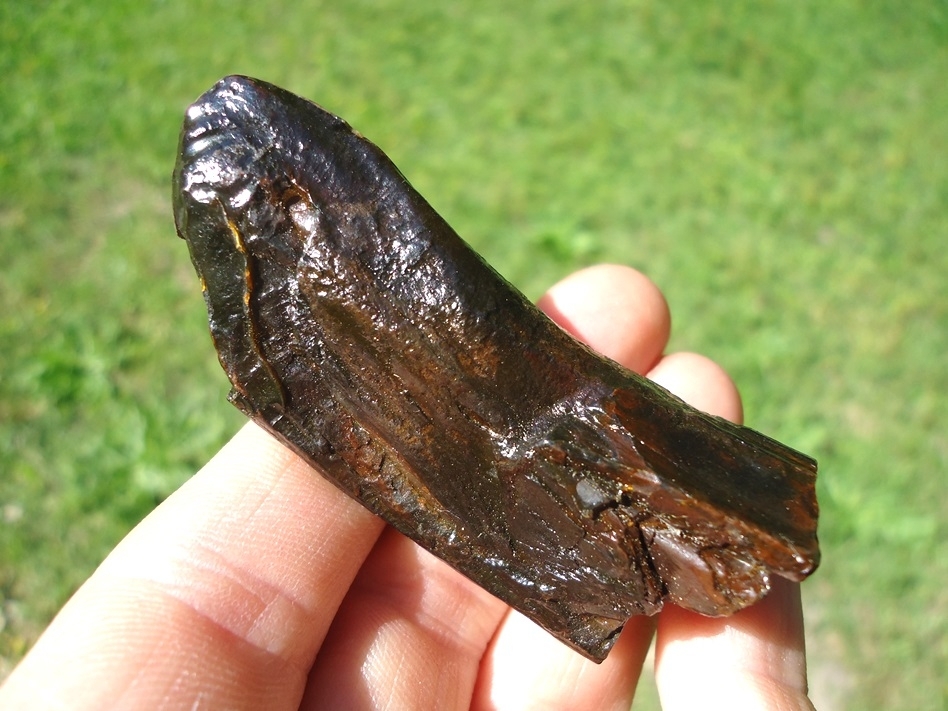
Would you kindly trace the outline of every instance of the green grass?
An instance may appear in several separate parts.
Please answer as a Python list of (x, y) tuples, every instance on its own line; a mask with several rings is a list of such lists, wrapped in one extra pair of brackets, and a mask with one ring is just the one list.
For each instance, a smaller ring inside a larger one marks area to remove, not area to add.
[(814, 691), (827, 708), (941, 709), (948, 701), (948, 548), (945, 475), (948, 470), (948, 256), (948, 3), (868, 0), (736, 2), (469, 3), (383, 2), (206, 3), (106, 1), (51, 1), (0, 5), (0, 256), (0, 602), (0, 657), (8, 667), (22, 654), (58, 607), (129, 528), (194, 471), (239, 424), (207, 336), (203, 306), (185, 247), (173, 234), (168, 182), (185, 105), (225, 73), (249, 73), (285, 86), (340, 114), (387, 151), (415, 185), (479, 251), (532, 297), (576, 267), (599, 261), (623, 261), (645, 270), (666, 290), (675, 316), (674, 347), (704, 351), (729, 368), (744, 393), (749, 423), (819, 458), (824, 567), (804, 586)]

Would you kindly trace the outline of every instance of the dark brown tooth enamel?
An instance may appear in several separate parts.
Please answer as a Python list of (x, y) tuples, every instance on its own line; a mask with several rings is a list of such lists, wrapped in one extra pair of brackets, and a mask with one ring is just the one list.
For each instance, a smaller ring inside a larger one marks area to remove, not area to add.
[(474, 253), (412, 187), (382, 152), (330, 112), (274, 86), (244, 76), (223, 78), (188, 110), (174, 174), (174, 217), (204, 286), (213, 340), (232, 386), (231, 401), (370, 510), (585, 655), (601, 662), (630, 616), (656, 613), (666, 600), (706, 615), (727, 615), (756, 602), (768, 592), (773, 574), (800, 581), (818, 567), (816, 461), (761, 434), (695, 410), (655, 384), (594, 353), (567, 335)]

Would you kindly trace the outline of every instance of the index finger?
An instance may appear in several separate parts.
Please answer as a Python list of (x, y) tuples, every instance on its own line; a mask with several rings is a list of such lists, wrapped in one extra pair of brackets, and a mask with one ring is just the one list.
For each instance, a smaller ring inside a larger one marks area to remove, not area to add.
[[(659, 616), (656, 641), (655, 677), (664, 710), (693, 709), (813, 709), (807, 695), (804, 635), (799, 584), (775, 577), (770, 593), (760, 602), (727, 618), (708, 618), (668, 604)], [(702, 356), (679, 352), (665, 358), (650, 372), (650, 377), (695, 406), (711, 413), (739, 422), (743, 419), (740, 399), (730, 380), (721, 376), (720, 368)]]

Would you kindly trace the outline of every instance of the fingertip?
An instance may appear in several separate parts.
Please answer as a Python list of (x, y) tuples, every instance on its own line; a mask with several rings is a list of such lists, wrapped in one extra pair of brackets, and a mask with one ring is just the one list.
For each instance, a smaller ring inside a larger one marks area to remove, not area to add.
[(481, 664), (481, 674), (471, 707), (481, 709), (566, 708), (577, 711), (597, 709), (628, 709), (631, 705), (636, 687), (655, 627), (655, 618), (639, 616), (629, 620), (609, 656), (599, 665), (568, 647), (520, 613), (511, 611), (502, 623)]
[(697, 353), (679, 352), (665, 356), (648, 372), (648, 377), (699, 410), (739, 423), (743, 422), (743, 410), (740, 394), (732, 379), (722, 367), (708, 358)]
[(807, 697), (806, 659), (799, 585), (777, 577), (770, 592), (763, 600), (727, 618), (709, 618), (672, 606), (667, 606), (660, 617), (657, 637), (655, 675), (663, 709), (722, 708), (754, 708), (813, 709)]
[(636, 372), (645, 372), (659, 359), (669, 337), (671, 321), (668, 305), (662, 293), (650, 279), (640, 272), (630, 267), (612, 264), (602, 264), (577, 271), (554, 285), (538, 302), (538, 306), (563, 328), (598, 352)]

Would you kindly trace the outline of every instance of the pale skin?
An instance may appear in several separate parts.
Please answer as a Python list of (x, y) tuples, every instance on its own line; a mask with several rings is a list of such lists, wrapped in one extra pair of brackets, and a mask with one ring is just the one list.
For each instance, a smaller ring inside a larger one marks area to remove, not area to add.
[[(803, 626), (798, 586), (779, 579), (764, 601), (727, 619), (708, 619), (669, 605), (655, 618), (632, 618), (606, 662), (596, 666), (365, 511), (258, 427), (249, 423), (199, 472), (128, 535), (66, 605), (0, 690), (0, 708), (7, 709), (474, 709), (629, 709), (652, 636), (656, 636), (655, 674), (663, 709), (812, 709), (807, 697)], [(665, 354), (671, 320), (661, 292), (642, 274), (626, 267), (606, 265), (579, 271), (553, 287), (538, 303), (555, 321), (595, 349), (662, 384), (699, 408), (738, 422), (742, 416), (740, 397), (727, 374), (710, 360), (693, 353)]]

